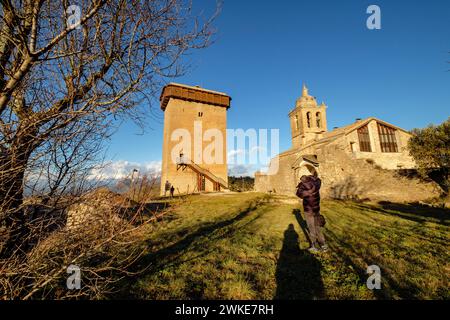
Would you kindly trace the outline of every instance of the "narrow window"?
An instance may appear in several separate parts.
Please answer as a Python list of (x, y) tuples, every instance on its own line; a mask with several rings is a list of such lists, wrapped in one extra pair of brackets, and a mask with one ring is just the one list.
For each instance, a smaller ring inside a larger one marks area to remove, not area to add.
[(368, 127), (369, 126), (365, 125), (357, 129), (358, 136), (360, 149), (361, 152), (371, 152), (372, 150), (371, 151), (370, 137)]
[(316, 122), (317, 128), (321, 128), (321, 116), (320, 112), (317, 112), (316, 115)]
[(394, 128), (378, 123), (377, 124), (381, 149), (382, 152), (398, 152), (398, 148), (395, 133), (396, 130)]
[(299, 128), (299, 122), (298, 115), (295, 115), (295, 127), (297, 131)]
[(311, 113), (309, 112), (306, 113), (307, 119), (307, 124), (308, 128), (311, 128)]
[(198, 117), (202, 117), (203, 116), (203, 112), (198, 112)]

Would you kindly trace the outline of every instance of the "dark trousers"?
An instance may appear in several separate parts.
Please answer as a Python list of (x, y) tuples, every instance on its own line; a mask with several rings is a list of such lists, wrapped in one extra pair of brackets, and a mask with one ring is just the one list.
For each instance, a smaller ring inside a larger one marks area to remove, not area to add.
[(315, 247), (324, 245), (325, 243), (325, 239), (320, 226), (316, 218), (316, 214), (312, 213), (308, 213), (306, 212), (304, 213), (307, 226), (311, 243), (311, 246)]

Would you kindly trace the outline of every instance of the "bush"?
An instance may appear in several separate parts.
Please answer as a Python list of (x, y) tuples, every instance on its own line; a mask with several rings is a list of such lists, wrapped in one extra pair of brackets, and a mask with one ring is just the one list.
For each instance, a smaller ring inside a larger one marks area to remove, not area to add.
[(409, 154), (413, 157), (418, 167), (418, 170), (421, 175), (429, 177), (438, 183), (442, 190), (444, 195), (447, 195), (449, 191), (450, 155), (450, 118), (449, 118), (441, 124), (436, 126), (432, 125), (422, 129), (413, 129), (412, 131), (413, 137), (409, 140), (408, 145)]
[(244, 191), (252, 191), (254, 187), (254, 178), (248, 176), (242, 177), (234, 177), (230, 176), (229, 178), (228, 176), (229, 183), (229, 187), (231, 191), (243, 192)]

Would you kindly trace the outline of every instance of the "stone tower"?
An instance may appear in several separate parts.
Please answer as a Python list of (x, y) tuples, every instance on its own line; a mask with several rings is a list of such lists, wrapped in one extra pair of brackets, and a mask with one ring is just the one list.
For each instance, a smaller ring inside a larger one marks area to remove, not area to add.
[(301, 97), (297, 99), (295, 107), (289, 114), (292, 138), (292, 144), (293, 148), (299, 148), (305, 145), (309, 141), (321, 138), (322, 134), (327, 131), (326, 108), (328, 107), (323, 103), (318, 105), (315, 97), (309, 95), (307, 85), (303, 85)]
[(226, 114), (230, 104), (231, 98), (224, 93), (204, 89), (197, 86), (189, 86), (181, 84), (171, 83), (164, 87), (160, 96), (161, 108), (164, 112), (164, 124), (161, 181), (161, 195), (168, 194), (166, 185), (175, 187), (175, 195), (188, 193), (208, 191), (219, 191), (228, 188), (226, 141)]

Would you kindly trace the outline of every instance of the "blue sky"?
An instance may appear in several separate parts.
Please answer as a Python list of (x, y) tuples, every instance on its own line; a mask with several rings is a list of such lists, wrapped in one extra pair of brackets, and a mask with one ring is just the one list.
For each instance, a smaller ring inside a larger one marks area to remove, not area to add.
[[(215, 43), (209, 48), (193, 52), (184, 59), (192, 66), (187, 75), (170, 81), (196, 85), (228, 93), (232, 98), (232, 105), (228, 112), (228, 128), (280, 128), (280, 150), (287, 150), (290, 146), (290, 130), (287, 114), (293, 107), (296, 99), (301, 93), (301, 86), (304, 81), (308, 85), (310, 93), (328, 105), (327, 116), (329, 129), (351, 123), (356, 118), (375, 116), (406, 129), (410, 129), (444, 121), (450, 114), (450, 18), (450, 1), (366, 1), (354, 0), (336, 1), (304, 0), (288, 1), (224, 0), (222, 11), (215, 24), (218, 31)], [(114, 161), (126, 161), (148, 167), (157, 166), (161, 158), (163, 113), (155, 100), (153, 113), (156, 117), (149, 120), (144, 133), (130, 121), (123, 124), (112, 138), (108, 147), (107, 158)], [(377, 4), (381, 10), (381, 30), (369, 30), (366, 26), (367, 15), (366, 10), (370, 4)], [(203, 9), (206, 15), (215, 9), (215, 0), (194, 0), (196, 10)]]

